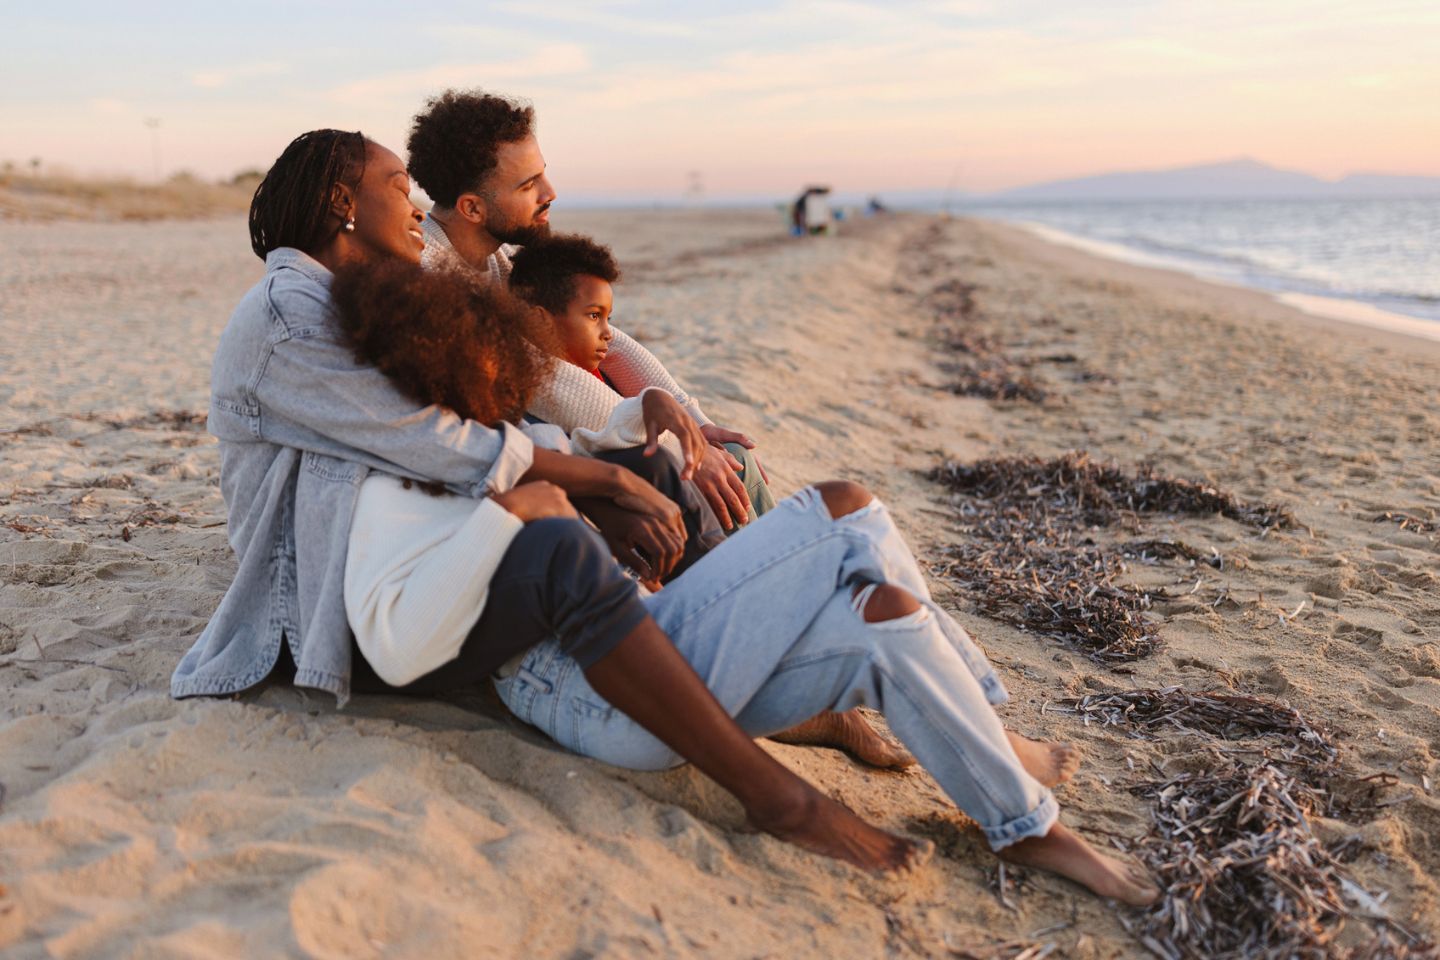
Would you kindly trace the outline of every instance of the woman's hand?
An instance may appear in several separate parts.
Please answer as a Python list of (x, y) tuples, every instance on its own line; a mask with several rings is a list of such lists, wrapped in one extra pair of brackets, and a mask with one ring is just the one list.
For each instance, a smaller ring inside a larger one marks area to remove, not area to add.
[(684, 464), (681, 474), (682, 479), (691, 480), (707, 449), (707, 441), (699, 426), (669, 392), (659, 389), (648, 389), (642, 396), (642, 413), (648, 436), (644, 454), (649, 457), (658, 451), (660, 435), (667, 430), (677, 438), (684, 455)]
[(548, 517), (565, 517), (576, 518), (578, 514), (563, 490), (555, 484), (542, 480), (523, 483), (504, 493), (492, 495), (491, 499), (525, 523)]

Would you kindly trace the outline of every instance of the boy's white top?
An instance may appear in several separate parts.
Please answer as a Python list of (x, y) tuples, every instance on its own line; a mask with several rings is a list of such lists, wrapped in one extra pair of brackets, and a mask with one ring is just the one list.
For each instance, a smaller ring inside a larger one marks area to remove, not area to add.
[[(580, 367), (565, 363), (558, 363), (549, 382), (541, 387), (532, 401), (529, 413), (570, 433), (578, 428), (602, 432), (621, 399), (637, 396), (645, 387), (657, 387), (671, 393), (692, 418), (703, 426), (711, 423), (695, 399), (689, 396), (649, 350), (619, 329), (613, 328), (614, 334), (607, 357), (599, 369), (608, 377), (620, 394)], [(510, 254), (515, 248), (504, 246), (488, 259), (483, 270), (471, 266), (455, 250), (440, 223), (427, 214), (422, 227), (426, 246), (421, 260), (425, 269), (456, 270), (494, 284), (508, 281), (511, 267)]]
[[(343, 590), (347, 617), (362, 655), (382, 680), (393, 686), (407, 685), (455, 658), (483, 612), (492, 578), (523, 522), (494, 501), (448, 494), (435, 496), (391, 476), (372, 471), (362, 483), (351, 522)], [(621, 401), (601, 430), (578, 429), (570, 439), (575, 449), (587, 453), (637, 446), (646, 440), (640, 396)], [(523, 428), (536, 444), (566, 451), (564, 437), (542, 425)]]

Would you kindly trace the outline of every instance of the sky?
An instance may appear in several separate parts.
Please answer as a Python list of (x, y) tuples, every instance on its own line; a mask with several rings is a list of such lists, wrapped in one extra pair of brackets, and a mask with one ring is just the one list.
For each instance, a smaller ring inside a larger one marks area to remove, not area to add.
[(809, 180), (856, 192), (942, 189), (981, 193), (1050, 179), (1250, 157), (1332, 179), (1354, 171), (1440, 175), (1440, 3), (1435, 0), (1265, 0), (1045, 2), (1022, 0), (650, 2), (646, 0), (378, 3), (363, 0), (233, 4), (0, 0), (0, 158), (27, 170), (31, 158), (78, 173), (154, 177), (157, 140), (162, 177), (183, 169), (211, 179), (267, 166), (296, 134), (319, 126), (358, 129), (402, 154), (409, 121), (427, 97), (449, 86), (478, 87), (531, 100), (538, 110), (540, 143), (561, 196), (677, 198), (695, 178), (708, 196), (786, 196)]

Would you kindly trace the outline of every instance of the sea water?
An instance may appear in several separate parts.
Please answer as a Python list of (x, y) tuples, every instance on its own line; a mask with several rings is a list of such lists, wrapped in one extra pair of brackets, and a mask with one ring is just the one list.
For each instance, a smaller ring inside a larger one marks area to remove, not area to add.
[[(1366, 310), (1430, 322), (1411, 327), (1440, 337), (1440, 198), (1420, 199), (1327, 199), (1017, 202), (972, 203), (955, 209), (956, 213), (1025, 224), (1054, 239), (1071, 240), (1098, 253), (1271, 292), (1304, 309), (1362, 321)], [(1324, 310), (1328, 301), (1337, 309)]]

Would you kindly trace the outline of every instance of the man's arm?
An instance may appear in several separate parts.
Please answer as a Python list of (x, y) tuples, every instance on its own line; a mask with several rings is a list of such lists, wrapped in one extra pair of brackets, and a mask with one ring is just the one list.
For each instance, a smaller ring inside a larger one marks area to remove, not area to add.
[(613, 337), (607, 355), (600, 368), (624, 396), (633, 396), (648, 386), (658, 387), (672, 394), (702, 427), (712, 422), (701, 410), (697, 400), (687, 394), (659, 360), (644, 346), (621, 330), (612, 327)]

